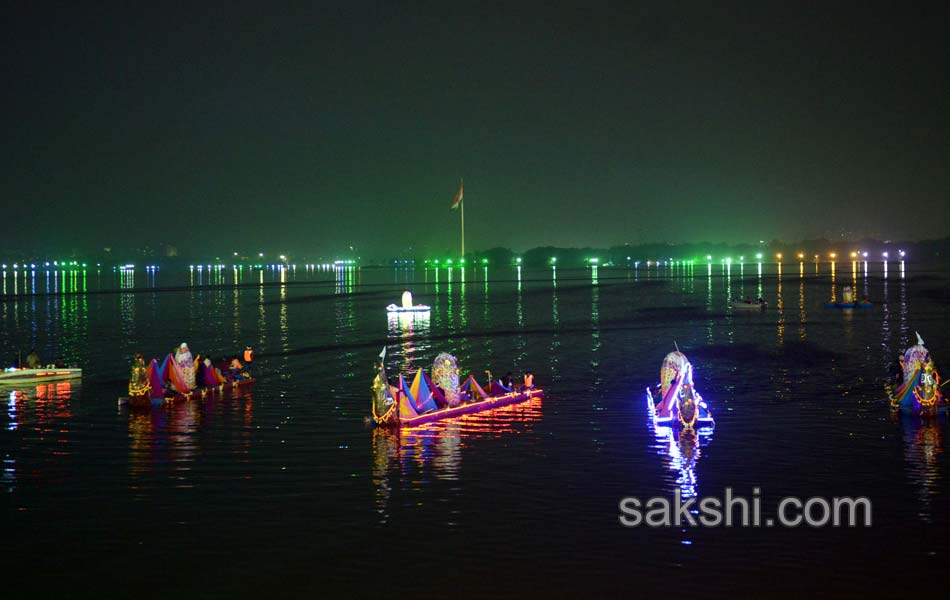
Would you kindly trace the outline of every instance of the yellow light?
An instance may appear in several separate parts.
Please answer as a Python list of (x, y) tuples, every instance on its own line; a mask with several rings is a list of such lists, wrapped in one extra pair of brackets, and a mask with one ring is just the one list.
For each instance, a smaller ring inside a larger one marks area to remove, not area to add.
[(830, 258), (835, 259), (836, 257), (836, 253), (832, 252), (831, 254), (830, 252)]
[(853, 259), (857, 257), (857, 252), (852, 251), (850, 254)]

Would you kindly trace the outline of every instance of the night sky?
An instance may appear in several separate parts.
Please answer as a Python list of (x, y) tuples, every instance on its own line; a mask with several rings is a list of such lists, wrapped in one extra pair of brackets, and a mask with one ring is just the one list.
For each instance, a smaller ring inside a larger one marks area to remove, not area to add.
[(25, 3), (4, 15), (2, 64), (4, 99), (0, 193), (4, 206), (4, 249), (24, 247), (61, 251), (168, 242), (188, 252), (333, 254), (354, 245), (361, 256), (437, 252), (458, 247), (458, 213), (448, 211), (460, 177), (465, 177), (467, 248), (596, 245), (666, 241), (741, 242), (839, 235), (910, 239), (944, 237), (950, 215), (947, 35), (942, 10), (901, 4), (779, 3), (615, 4), (565, 8), (526, 4), (277, 2), (161, 5), (143, 2), (120, 8)]

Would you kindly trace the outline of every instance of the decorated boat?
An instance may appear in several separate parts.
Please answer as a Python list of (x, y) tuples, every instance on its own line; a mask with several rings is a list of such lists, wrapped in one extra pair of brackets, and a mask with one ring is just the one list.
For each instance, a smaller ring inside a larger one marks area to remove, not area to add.
[(874, 305), (865, 298), (859, 301), (856, 297), (853, 290), (850, 286), (843, 286), (841, 294), (841, 302), (832, 301), (824, 304), (825, 308), (847, 309), (852, 308), (870, 308)]
[(434, 361), (431, 378), (421, 367), (410, 378), (412, 383), (408, 383), (405, 375), (400, 374), (398, 380), (390, 381), (385, 372), (385, 348), (380, 356), (373, 384), (373, 402), (372, 411), (374, 423), (378, 426), (385, 427), (407, 428), (524, 402), (530, 399), (543, 396), (543, 390), (532, 387), (516, 389), (507, 387), (500, 381), (493, 380), (489, 371), (487, 391), (471, 375), (459, 384), (459, 369), (455, 357), (447, 353), (440, 353)]
[(647, 406), (655, 427), (670, 427), (686, 432), (694, 432), (702, 428), (714, 427), (715, 423), (711, 412), (699, 392), (695, 389), (692, 376), (693, 367), (684, 354), (677, 349), (666, 356), (661, 367), (660, 384), (652, 389), (648, 387), (646, 391)]
[(38, 385), (42, 383), (77, 379), (81, 379), (82, 375), (82, 369), (78, 368), (62, 368), (52, 367), (32, 369), (28, 368), (18, 368), (12, 367), (0, 371), (0, 385)]
[(422, 304), (414, 305), (411, 292), (407, 290), (403, 292), (401, 305), (389, 304), (386, 308), (388, 313), (403, 313), (428, 312), (431, 310), (430, 306)]
[(735, 299), (731, 302), (733, 310), (759, 311), (766, 310), (768, 306), (768, 303), (762, 299), (746, 301), (741, 299)]
[(886, 387), (891, 408), (902, 413), (927, 417), (947, 412), (950, 406), (941, 391), (940, 378), (931, 356), (919, 334), (915, 332), (917, 336), (917, 344), (907, 349), (899, 359), (903, 379), (899, 385), (892, 384)]
[(868, 302), (836, 303), (829, 302), (824, 304), (825, 308), (845, 309), (862, 308), (869, 308), (873, 307), (873, 303)]
[[(160, 363), (154, 358), (146, 366), (141, 354), (136, 355), (132, 368), (127, 401), (132, 407), (145, 407), (211, 397), (222, 397), (234, 394), (240, 388), (252, 385), (255, 381), (246, 370), (226, 374), (220, 369), (212, 365), (202, 364), (202, 356), (194, 360), (184, 343), (176, 354), (168, 354)], [(124, 399), (120, 399), (120, 404), (124, 404)]]

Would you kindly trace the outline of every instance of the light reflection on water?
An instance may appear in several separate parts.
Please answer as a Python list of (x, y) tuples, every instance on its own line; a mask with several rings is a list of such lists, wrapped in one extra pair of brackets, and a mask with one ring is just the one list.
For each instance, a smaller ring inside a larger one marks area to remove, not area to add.
[(8, 494), (17, 492), (18, 479), (26, 478), (38, 485), (55, 484), (57, 479), (63, 478), (64, 461), (73, 454), (74, 444), (72, 426), (74, 398), (81, 394), (81, 386), (75, 382), (66, 381), (45, 384), (12, 388), (7, 384), (0, 386), (7, 403), (5, 430), (11, 434), (20, 434), (31, 439), (39, 452), (34, 458), (30, 470), (18, 477), (17, 470), (17, 448), (4, 453), (2, 477), (0, 481)]
[[(374, 429), (372, 435), (373, 456), (372, 479), (375, 490), (375, 506), (381, 523), (386, 523), (390, 517), (390, 506), (394, 488), (403, 488), (410, 494), (431, 479), (457, 482), (462, 476), (467, 447), (477, 440), (495, 440), (504, 443), (507, 436), (529, 434), (543, 416), (543, 397), (535, 397), (525, 402), (418, 427), (391, 430), (379, 428)], [(455, 522), (447, 522), (447, 526), (454, 526)]]
[(418, 366), (423, 367), (425, 357), (430, 355), (431, 346), (427, 341), (430, 328), (430, 314), (426, 312), (410, 312), (406, 313), (387, 313), (389, 326), (388, 331), (389, 344), (398, 344), (398, 348), (389, 349), (389, 357), (398, 359), (398, 371), (406, 373), (415, 370), (416, 366), (413, 361), (418, 357), (423, 360)]
[(923, 420), (905, 415), (895, 417), (899, 422), (903, 434), (904, 456), (908, 466), (907, 471), (908, 478), (917, 491), (917, 515), (930, 524), (935, 518), (933, 505), (934, 497), (942, 493), (943, 471), (940, 458), (943, 453), (943, 440), (945, 424), (938, 420)]
[(696, 471), (702, 448), (706, 447), (711, 443), (713, 436), (713, 428), (703, 428), (696, 434), (685, 434), (670, 427), (654, 427), (654, 432), (657, 443), (653, 446), (659, 456), (664, 457), (669, 476), (667, 484), (671, 493), (674, 487), (680, 489), (681, 497), (685, 499), (695, 497), (700, 494), (699, 483)]
[(220, 430), (227, 427), (232, 433), (234, 446), (229, 454), (232, 461), (247, 462), (254, 419), (253, 388), (242, 387), (225, 398), (215, 397), (198, 398), (170, 405), (157, 405), (150, 408), (121, 409), (120, 413), (128, 418), (128, 486), (135, 500), (152, 500), (166, 488), (189, 489), (202, 485), (203, 477), (194, 474), (209, 443), (207, 429)]

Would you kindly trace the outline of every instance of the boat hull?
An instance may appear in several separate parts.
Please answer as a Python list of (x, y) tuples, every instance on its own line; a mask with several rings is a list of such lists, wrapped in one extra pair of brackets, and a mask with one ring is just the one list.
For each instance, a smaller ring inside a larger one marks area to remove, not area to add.
[(377, 421), (377, 426), (402, 427), (400, 428), (414, 427), (443, 420), (481, 412), (526, 401), (532, 398), (543, 396), (543, 390), (535, 389), (527, 392), (514, 392), (497, 396), (492, 396), (486, 399), (461, 405), (453, 408), (440, 409), (409, 418), (389, 419)]
[(892, 410), (899, 412), (906, 415), (926, 417), (941, 414), (947, 414), (950, 409), (950, 405), (940, 392), (936, 392), (936, 398), (932, 398), (926, 405), (921, 402), (921, 398), (927, 399), (925, 390), (917, 384), (918, 375), (908, 383), (895, 388), (885, 388)]
[(760, 304), (758, 303), (732, 302), (732, 306), (734, 310), (742, 310), (751, 312), (756, 311), (763, 311), (767, 309), (768, 305), (767, 303)]
[(80, 378), (82, 377), (82, 369), (62, 368), (54, 368), (50, 369), (20, 369), (8, 371), (0, 371), (0, 385), (9, 384), (25, 384), (29, 385), (34, 384), (41, 384), (45, 382), (62, 381)]
[(386, 307), (388, 313), (404, 313), (427, 312), (431, 311), (431, 307), (424, 305), (417, 305), (410, 307), (403, 307), (392, 304)]
[(873, 303), (825, 303), (824, 306), (826, 308), (847, 309), (856, 308), (869, 308), (873, 307)]
[(134, 408), (148, 408), (157, 406), (168, 405), (194, 400), (199, 400), (207, 398), (219, 398), (228, 397), (236, 393), (239, 389), (249, 387), (256, 381), (252, 378), (231, 382), (227, 382), (215, 387), (209, 387), (197, 388), (187, 393), (177, 393), (172, 396), (151, 398), (149, 394), (129, 395), (129, 405)]
[[(646, 388), (645, 392), (645, 396), (647, 404), (648, 412), (655, 427), (668, 427), (676, 429), (683, 427), (675, 410), (672, 410), (662, 416), (656, 408), (654, 397), (650, 388)], [(710, 428), (715, 426), (714, 418), (703, 400), (700, 398), (697, 403), (697, 408), (698, 412), (696, 420), (692, 427), (696, 429)]]

